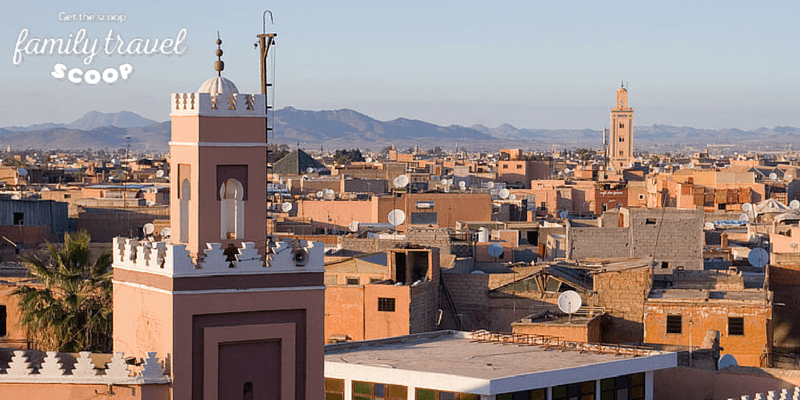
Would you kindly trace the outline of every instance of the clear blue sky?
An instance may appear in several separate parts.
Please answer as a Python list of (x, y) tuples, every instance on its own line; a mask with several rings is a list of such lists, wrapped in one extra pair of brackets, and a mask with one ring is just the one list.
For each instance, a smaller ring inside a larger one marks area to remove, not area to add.
[[(107, 112), (129, 110), (159, 121), (168, 119), (169, 93), (195, 91), (203, 81), (213, 76), (216, 31), (222, 34), (226, 76), (244, 92), (258, 92), (259, 77), (255, 35), (261, 32), (261, 14), (266, 7), (273, 11), (276, 22), (267, 29), (278, 33), (276, 59), (276, 105), (315, 110), (351, 108), (382, 120), (404, 117), (445, 124), (497, 126), (500, 122), (528, 128), (605, 128), (619, 80), (629, 81), (630, 101), (636, 109), (635, 125), (687, 125), (702, 128), (800, 126), (800, 59), (798, 25), (800, 1), (666, 1), (662, 2), (534, 1), (339, 1), (283, 0), (263, 3), (210, 1), (176, 2), (132, 1), (49, 1), (3, 2), (0, 6), (0, 54), (3, 90), (0, 96), (0, 126), (71, 121), (92, 110)], [(181, 28), (188, 29), (187, 52), (182, 56), (99, 56), (91, 67), (85, 67), (78, 56), (27, 56), (19, 67), (12, 64), (18, 34), (26, 27), (32, 37), (66, 37), (84, 27), (91, 38), (103, 39), (110, 28), (127, 39), (174, 37)], [(127, 62), (134, 66), (134, 75), (126, 82), (80, 86), (49, 76), (56, 62), (83, 69), (116, 67)], [(58, 22), (58, 13), (125, 14), (125, 23)]]

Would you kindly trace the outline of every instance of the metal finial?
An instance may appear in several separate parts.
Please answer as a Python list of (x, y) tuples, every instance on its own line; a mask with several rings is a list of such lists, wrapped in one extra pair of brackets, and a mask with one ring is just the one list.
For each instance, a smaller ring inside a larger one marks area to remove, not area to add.
[(218, 72), (218, 76), (221, 76), (221, 73), (224, 69), (224, 63), (221, 59), (222, 54), (223, 56), (223, 52), (221, 49), (222, 40), (220, 39), (219, 32), (217, 32), (218, 36), (216, 43), (218, 47), (215, 53), (219, 59), (215, 62), (214, 67), (216, 72), (217, 71)]
[(621, 80), (621, 88), (624, 88), (624, 82), (625, 81)]

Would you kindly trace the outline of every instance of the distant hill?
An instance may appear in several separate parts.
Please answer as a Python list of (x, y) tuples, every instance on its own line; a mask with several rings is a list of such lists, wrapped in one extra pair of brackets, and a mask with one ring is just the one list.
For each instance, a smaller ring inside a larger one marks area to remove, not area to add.
[[(400, 118), (389, 121), (380, 121), (351, 109), (312, 111), (287, 107), (276, 111), (272, 123), (274, 131), (270, 141), (288, 144), (293, 148), (299, 141), (302, 147), (312, 149), (322, 146), (327, 150), (356, 148), (376, 150), (393, 144), (403, 149), (417, 145), (424, 150), (438, 146), (448, 151), (463, 147), (473, 150), (494, 150), (505, 147), (516, 147), (526, 149), (545, 149), (555, 145), (576, 148), (602, 149), (602, 131), (590, 129), (539, 129), (519, 128), (506, 124), (491, 128), (481, 125), (466, 127), (457, 125), (441, 126), (418, 120)], [(108, 114), (93, 111), (68, 124), (43, 123), (26, 127), (12, 127), (0, 128), (0, 147), (73, 150), (80, 149), (120, 148), (130, 144), (132, 149), (143, 150), (147, 146), (154, 151), (167, 151), (170, 133), (170, 122), (156, 122), (127, 111)], [(696, 149), (709, 144), (729, 146), (742, 150), (769, 149), (782, 149), (790, 145), (800, 145), (800, 128), (788, 127), (760, 128), (755, 130), (727, 129), (701, 129), (665, 125), (635, 126), (634, 133), (634, 148), (643, 150), (670, 151), (674, 149)]]

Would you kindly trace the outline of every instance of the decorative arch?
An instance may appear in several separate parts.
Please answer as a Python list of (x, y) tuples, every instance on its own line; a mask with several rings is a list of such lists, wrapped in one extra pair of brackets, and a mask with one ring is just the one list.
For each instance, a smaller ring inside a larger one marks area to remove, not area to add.
[(243, 239), (244, 235), (244, 206), (243, 202), (244, 194), (244, 187), (240, 181), (233, 178), (224, 181), (220, 187), (221, 210), (220, 214), (221, 228), (221, 239)]

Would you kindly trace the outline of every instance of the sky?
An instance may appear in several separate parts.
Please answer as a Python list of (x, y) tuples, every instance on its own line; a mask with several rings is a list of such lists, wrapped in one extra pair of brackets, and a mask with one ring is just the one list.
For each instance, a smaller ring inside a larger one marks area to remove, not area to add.
[[(205, 80), (213, 77), (217, 31), (223, 40), (224, 77), (234, 81), (242, 93), (259, 93), (258, 52), (253, 45), (262, 29), (262, 12), (268, 8), (274, 15), (274, 25), (267, 21), (267, 31), (278, 33), (274, 50), (275, 106), (314, 110), (350, 108), (383, 121), (403, 117), (444, 125), (483, 125), (493, 127), (506, 122), (519, 128), (607, 128), (616, 88), (626, 81), (637, 126), (657, 124), (713, 128), (742, 128), (800, 126), (800, 33), (797, 29), (800, 1), (604, 1), (395, 1), (345, 1), (279, 0), (266, 3), (214, 1), (174, 2), (133, 0), (125, 1), (6, 1), (0, 4), (0, 71), (3, 89), (0, 93), (0, 126), (26, 125), (48, 122), (69, 122), (90, 111), (113, 112), (128, 110), (157, 121), (169, 120), (169, 93), (196, 91)], [(61, 54), (27, 55), (34, 38), (67, 38), (82, 29), (102, 46), (110, 28), (124, 40), (176, 38), (182, 28), (188, 32), (180, 54), (128, 55), (100, 53), (86, 66), (83, 55)], [(134, 69), (126, 81), (75, 84), (52, 76), (58, 63), (82, 73), (129, 65)], [(59, 21), (80, 13), (97, 16), (116, 16), (120, 21)], [(29, 37), (19, 39), (25, 28)], [(23, 57), (16, 66), (14, 55)]]

